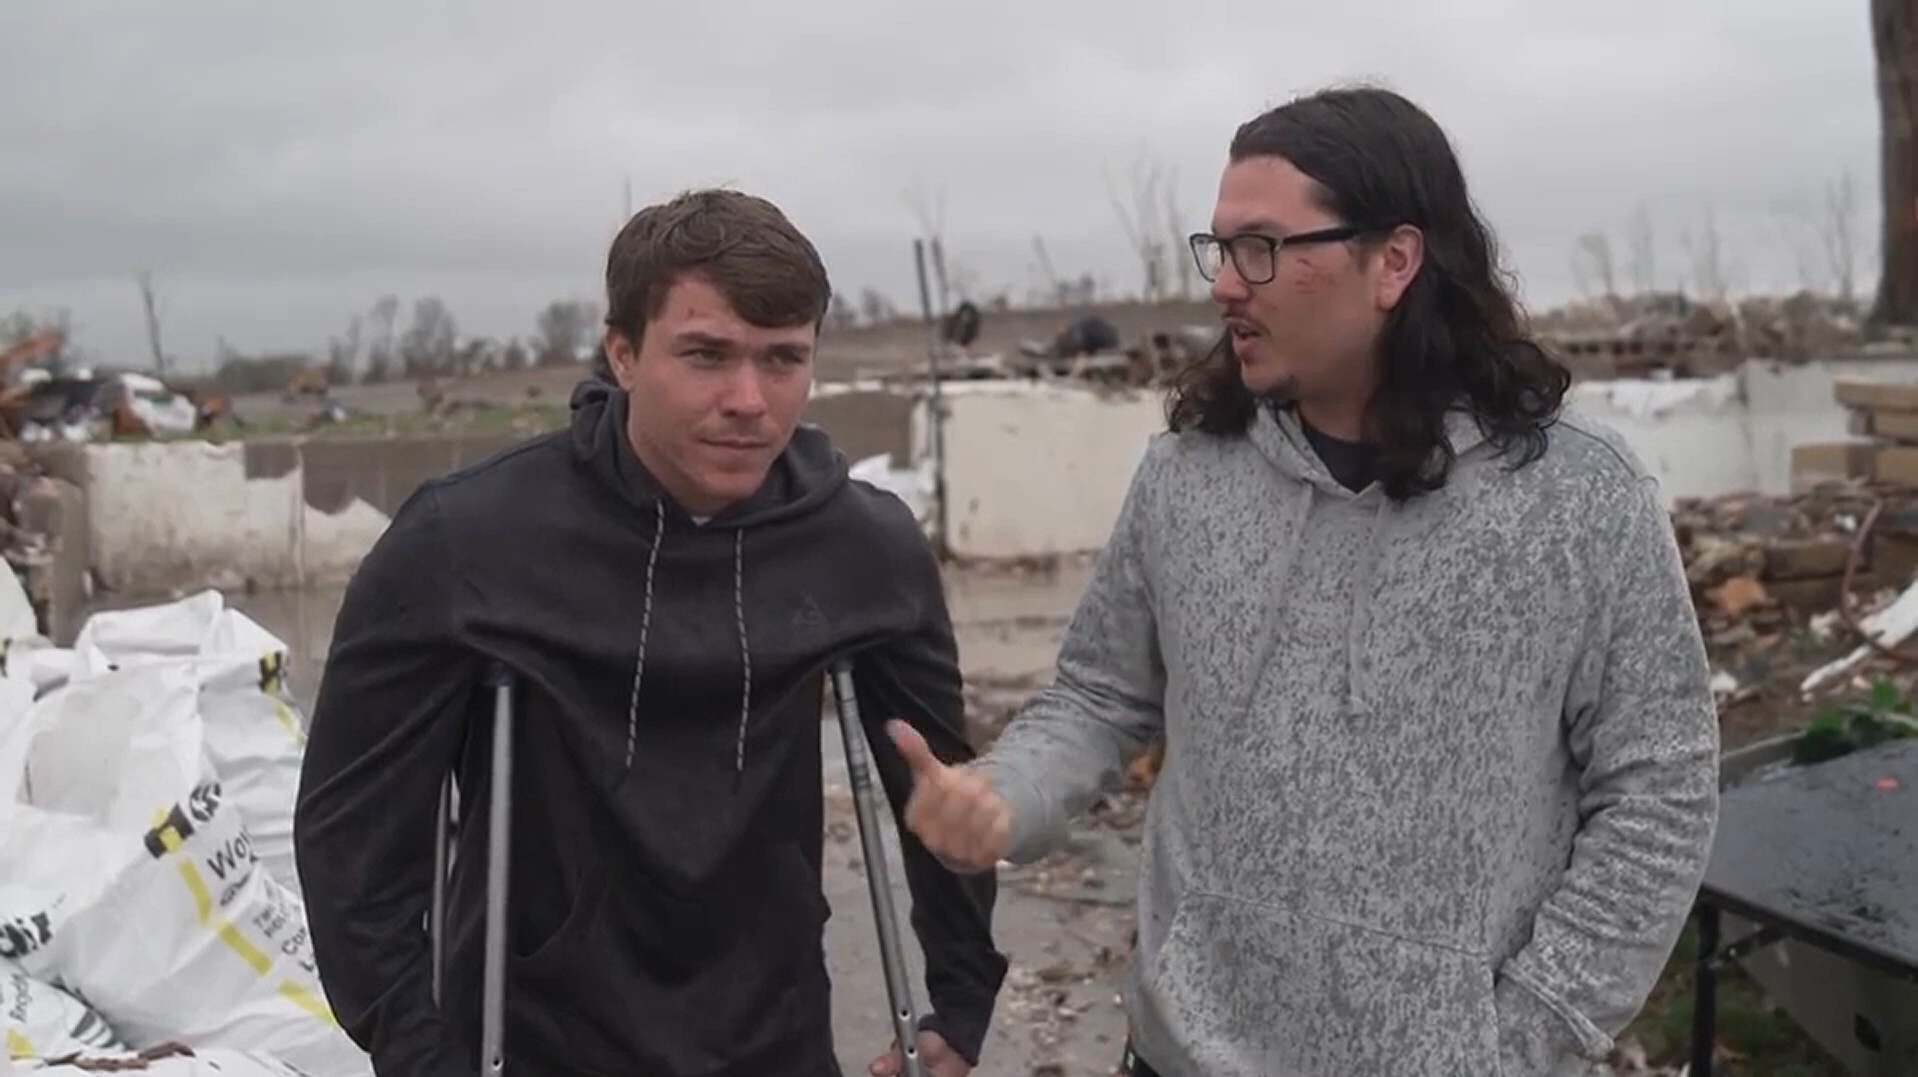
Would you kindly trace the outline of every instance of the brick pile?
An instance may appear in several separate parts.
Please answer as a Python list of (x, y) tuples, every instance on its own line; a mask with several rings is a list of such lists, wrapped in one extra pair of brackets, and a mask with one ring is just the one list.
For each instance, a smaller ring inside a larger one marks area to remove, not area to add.
[[(1766, 632), (1838, 607), (1856, 533), (1873, 502), (1874, 493), (1854, 487), (1830, 485), (1788, 497), (1748, 496), (1682, 500), (1673, 507), (1673, 521), (1695, 602), (1708, 631), (1738, 623)], [(1918, 496), (1881, 512), (1871, 540), (1862, 547), (1853, 588), (1860, 593), (1884, 588), (1918, 562), (1901, 557), (1903, 549), (1877, 548), (1880, 537), (1895, 533), (1885, 522), (1895, 515), (1901, 523), (1918, 526)]]
[(1806, 490), (1829, 482), (1858, 482), (1918, 487), (1918, 384), (1865, 381), (1839, 381), (1834, 390), (1835, 399), (1848, 411), (1850, 440), (1796, 445), (1791, 456), (1793, 489)]

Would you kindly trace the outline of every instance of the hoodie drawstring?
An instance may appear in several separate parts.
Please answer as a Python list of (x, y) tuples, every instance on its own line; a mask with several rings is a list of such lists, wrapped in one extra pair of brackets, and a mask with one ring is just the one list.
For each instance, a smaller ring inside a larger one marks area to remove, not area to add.
[[(628, 722), (624, 767), (630, 773), (635, 753), (639, 706), (655, 592), (655, 576), (658, 554), (664, 538), (665, 520), (664, 502), (655, 501), (655, 533), (646, 568), (640, 634), (629, 701)], [(736, 631), (741, 655), (742, 677), (739, 711), (735, 745), (735, 793), (743, 777), (745, 746), (750, 716), (752, 676), (751, 656), (744, 612), (743, 589), (743, 550), (744, 528), (734, 530), (733, 591)]]
[(655, 534), (647, 562), (645, 578), (640, 636), (629, 702), (628, 725), (625, 758), (625, 771), (630, 772), (635, 752), (638, 709), (655, 589), (655, 571), (659, 550), (663, 542), (665, 516), (664, 503), (656, 500)]
[(750, 696), (752, 681), (751, 660), (743, 608), (743, 540), (745, 528), (735, 529), (734, 568), (734, 600), (737, 632), (742, 662), (742, 684), (735, 756), (735, 793), (742, 779), (746, 736), (750, 711)]

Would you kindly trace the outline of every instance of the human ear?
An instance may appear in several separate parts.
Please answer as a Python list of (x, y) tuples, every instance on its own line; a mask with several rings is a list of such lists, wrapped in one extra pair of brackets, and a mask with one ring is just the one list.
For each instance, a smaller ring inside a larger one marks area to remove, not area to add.
[(1378, 249), (1379, 267), (1376, 280), (1376, 302), (1381, 311), (1390, 311), (1396, 307), (1422, 267), (1424, 259), (1424, 243), (1422, 231), (1410, 225), (1402, 225), (1387, 236)]
[(639, 358), (637, 347), (631, 338), (620, 329), (608, 327), (603, 338), (603, 346), (613, 378), (620, 387), (630, 392), (634, 386)]

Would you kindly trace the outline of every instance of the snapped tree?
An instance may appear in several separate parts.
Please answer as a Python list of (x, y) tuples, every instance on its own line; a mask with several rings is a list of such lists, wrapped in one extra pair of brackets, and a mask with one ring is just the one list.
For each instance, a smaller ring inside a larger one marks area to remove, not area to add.
[(1881, 157), (1883, 198), (1882, 261), (1879, 289), (1870, 320), (1881, 325), (1918, 325), (1918, 0), (1872, 0), (1870, 6), (1881, 123)]

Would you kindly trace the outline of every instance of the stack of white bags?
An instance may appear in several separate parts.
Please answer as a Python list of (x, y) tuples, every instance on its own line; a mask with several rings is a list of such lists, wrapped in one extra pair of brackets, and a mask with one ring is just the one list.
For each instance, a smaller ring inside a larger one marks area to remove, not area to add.
[(305, 725), (285, 687), (286, 645), (209, 591), (169, 604), (94, 615), (69, 650), (36, 636), (32, 611), (13, 573), (0, 571), (0, 637), (5, 646), (0, 688), (0, 1072), (50, 1077), (89, 1072), (80, 1063), (119, 1059), (157, 1077), (366, 1077), (371, 1063), (337, 1026), (317, 978), (293, 861), (291, 833)]

